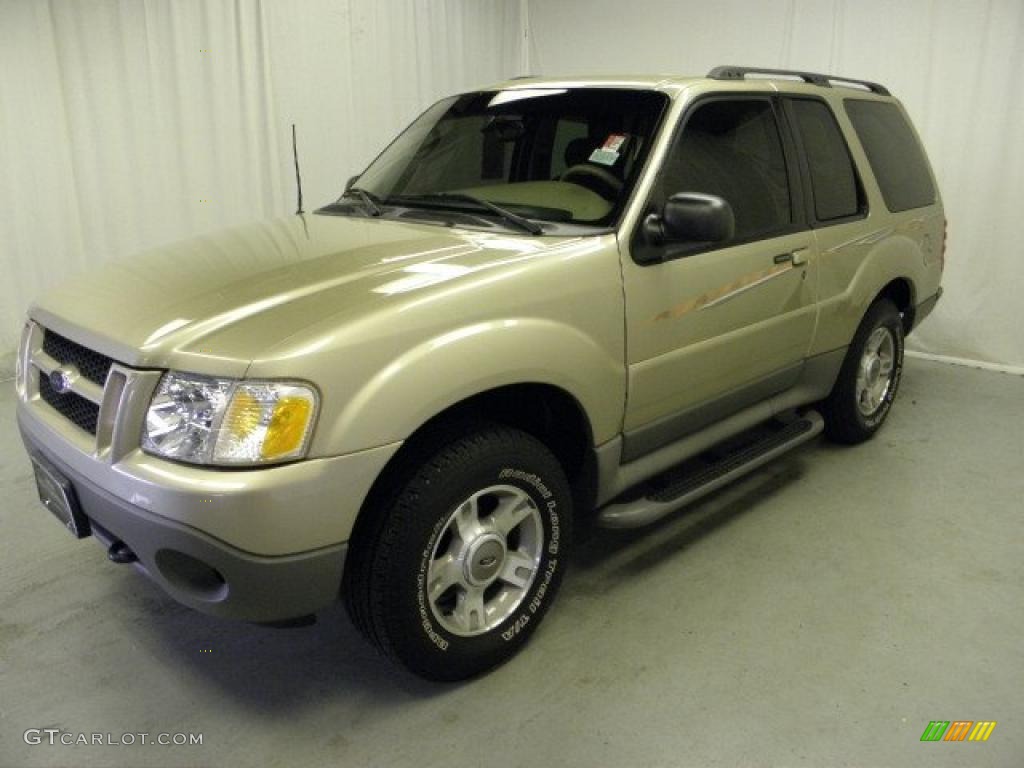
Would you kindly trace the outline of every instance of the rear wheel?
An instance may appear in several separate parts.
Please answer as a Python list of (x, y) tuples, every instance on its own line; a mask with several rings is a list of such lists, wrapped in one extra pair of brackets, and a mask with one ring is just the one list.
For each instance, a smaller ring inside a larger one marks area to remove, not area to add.
[(895, 305), (887, 299), (879, 299), (869, 308), (851, 343), (834, 388), (823, 404), (826, 436), (837, 442), (851, 444), (863, 442), (875, 434), (887, 417), (899, 386), (903, 365), (904, 343), (902, 319)]
[(498, 425), (481, 425), (464, 434), (440, 440), (434, 451), (413, 451), (398, 475), (398, 486), (375, 507), (364, 511), (371, 516), (352, 541), (345, 586), (347, 607), (358, 629), (385, 653), (422, 677), (437, 680), (456, 680), (476, 675), (514, 656), (537, 627), (555, 595), (565, 568), (571, 518), (571, 493), (558, 461), (543, 444), (525, 433)]

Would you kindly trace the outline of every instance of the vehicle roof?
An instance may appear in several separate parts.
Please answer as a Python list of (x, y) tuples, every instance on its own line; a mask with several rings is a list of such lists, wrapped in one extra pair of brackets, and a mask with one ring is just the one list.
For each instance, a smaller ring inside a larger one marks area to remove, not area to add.
[(695, 84), (721, 86), (728, 85), (730, 91), (743, 84), (769, 84), (779, 91), (795, 93), (849, 91), (866, 97), (887, 98), (888, 94), (883, 95), (861, 87), (860, 81), (833, 76), (825, 76), (835, 85), (825, 85), (802, 81), (795, 71), (792, 76), (776, 77), (758, 74), (754, 77), (745, 79), (701, 77), (662, 73), (585, 76), (541, 77), (529, 76), (514, 78), (494, 84), (484, 90), (506, 90), (540, 88), (626, 88), (661, 91), (675, 93)]
[(690, 83), (705, 78), (687, 77), (671, 74), (626, 74), (624, 75), (599, 75), (552, 77), (527, 76), (515, 78), (498, 83), (493, 86), (494, 90), (517, 89), (540, 87), (605, 87), (655, 89), (662, 89), (668, 87), (682, 87)]

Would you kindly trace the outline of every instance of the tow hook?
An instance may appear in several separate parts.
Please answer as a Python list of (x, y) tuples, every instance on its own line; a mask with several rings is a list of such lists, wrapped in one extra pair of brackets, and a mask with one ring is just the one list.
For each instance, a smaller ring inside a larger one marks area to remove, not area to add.
[(137, 561), (138, 557), (130, 547), (124, 542), (120, 540), (116, 540), (110, 545), (107, 555), (109, 560), (118, 564), (129, 564)]

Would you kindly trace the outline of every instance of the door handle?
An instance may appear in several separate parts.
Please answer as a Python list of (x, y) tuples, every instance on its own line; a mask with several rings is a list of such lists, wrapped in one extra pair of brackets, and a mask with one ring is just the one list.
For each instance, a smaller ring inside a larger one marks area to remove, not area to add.
[(776, 255), (773, 260), (775, 264), (781, 264), (789, 262), (795, 267), (807, 264), (807, 248), (799, 248), (792, 251)]

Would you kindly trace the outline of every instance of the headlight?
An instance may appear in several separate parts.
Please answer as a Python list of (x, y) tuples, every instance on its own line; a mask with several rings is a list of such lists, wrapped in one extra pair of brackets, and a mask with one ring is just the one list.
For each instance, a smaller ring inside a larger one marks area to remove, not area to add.
[(317, 403), (316, 394), (310, 386), (291, 382), (265, 381), (240, 381), (169, 372), (163, 376), (149, 407), (142, 443), (143, 450), (154, 455), (196, 464), (251, 465), (273, 463), (303, 457), (314, 422)]

